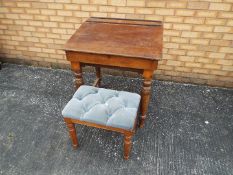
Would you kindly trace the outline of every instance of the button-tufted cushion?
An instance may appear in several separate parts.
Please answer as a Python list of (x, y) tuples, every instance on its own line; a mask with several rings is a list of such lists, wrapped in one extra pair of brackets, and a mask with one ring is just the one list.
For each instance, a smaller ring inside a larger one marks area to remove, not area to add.
[(62, 115), (65, 117), (98, 124), (112, 127), (125, 129), (128, 130), (133, 130), (134, 124), (137, 114), (138, 107), (140, 102), (140, 95), (133, 93), (122, 91), (118, 91), (101, 88), (91, 86), (82, 85), (75, 93), (72, 98), (65, 107), (62, 112)]

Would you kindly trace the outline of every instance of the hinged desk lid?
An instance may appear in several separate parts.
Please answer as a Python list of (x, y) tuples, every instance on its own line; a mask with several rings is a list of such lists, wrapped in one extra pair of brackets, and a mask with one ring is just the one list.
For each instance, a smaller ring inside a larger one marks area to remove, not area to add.
[(121, 56), (128, 57), (134, 57), (148, 59), (157, 60), (161, 59), (162, 51), (162, 47), (163, 27), (161, 21), (154, 21), (132, 20), (119, 19), (103, 18), (90, 18), (85, 22), (81, 26), (73, 35), (65, 45), (65, 51), (74, 51), (88, 53), (100, 54)]

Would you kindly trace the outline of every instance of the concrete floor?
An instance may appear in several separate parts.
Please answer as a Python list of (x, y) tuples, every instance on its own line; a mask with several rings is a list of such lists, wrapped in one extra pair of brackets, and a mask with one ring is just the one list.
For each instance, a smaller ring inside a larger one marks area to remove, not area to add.
[[(74, 92), (72, 72), (65, 70), (56, 70), (8, 64), (4, 64), (0, 74), (0, 174), (7, 175), (32, 175), (63, 174), (67, 175), (76, 174), (142, 174), (165, 175), (185, 174), (226, 175), (233, 174), (233, 90), (158, 81), (154, 81), (151, 101), (144, 129), (139, 129), (133, 139), (133, 147), (129, 161), (123, 160), (123, 150), (122, 143), (123, 137), (119, 134), (82, 126), (76, 126), (79, 140), (80, 147), (76, 150), (72, 149), (67, 130), (61, 115), (61, 111)], [(104, 76), (102, 83), (103, 87), (134, 92), (140, 92), (141, 80), (122, 77)], [(85, 77), (86, 84), (90, 84), (95, 76), (87, 73)]]

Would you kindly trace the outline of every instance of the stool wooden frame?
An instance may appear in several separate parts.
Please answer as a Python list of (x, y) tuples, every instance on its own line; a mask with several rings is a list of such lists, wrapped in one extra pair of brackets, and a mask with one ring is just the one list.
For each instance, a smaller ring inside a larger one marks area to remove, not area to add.
[(76, 120), (78, 119), (73, 119), (65, 117), (64, 116), (64, 121), (65, 121), (69, 130), (69, 134), (72, 142), (73, 147), (75, 150), (78, 146), (78, 140), (75, 127), (75, 124), (79, 124), (87, 126), (92, 127), (103, 129), (120, 133), (124, 135), (124, 159), (128, 160), (129, 156), (132, 146), (132, 137), (134, 134), (137, 128), (138, 114), (137, 116), (134, 125), (133, 129), (132, 130), (128, 130), (112, 127), (101, 125), (84, 121)]

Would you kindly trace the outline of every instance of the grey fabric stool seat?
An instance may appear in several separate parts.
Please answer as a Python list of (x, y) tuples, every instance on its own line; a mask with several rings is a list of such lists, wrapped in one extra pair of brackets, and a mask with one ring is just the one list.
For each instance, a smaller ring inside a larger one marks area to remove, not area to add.
[(128, 159), (131, 146), (131, 139), (136, 129), (137, 123), (137, 113), (141, 98), (139, 94), (122, 91), (118, 91), (90, 86), (82, 85), (75, 93), (72, 98), (67, 104), (63, 110), (62, 113), (69, 129), (70, 136), (74, 147), (78, 147), (78, 140), (77, 138), (74, 124), (76, 123), (103, 129), (119, 132), (124, 134), (124, 158)]

